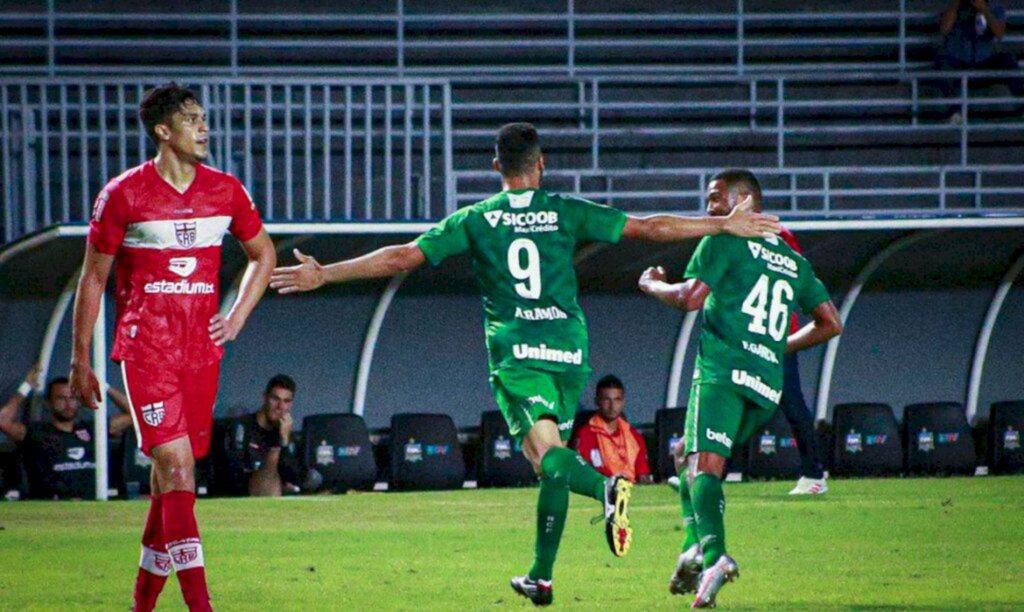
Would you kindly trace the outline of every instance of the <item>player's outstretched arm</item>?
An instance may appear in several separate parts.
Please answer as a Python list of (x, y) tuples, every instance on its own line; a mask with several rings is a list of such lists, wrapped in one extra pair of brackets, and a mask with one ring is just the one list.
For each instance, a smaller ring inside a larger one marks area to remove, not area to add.
[(211, 318), (209, 328), (210, 337), (218, 347), (228, 342), (235, 340), (255, 307), (265, 292), (271, 275), (276, 264), (276, 252), (272, 242), (265, 230), (261, 229), (259, 233), (251, 239), (240, 243), (248, 259), (247, 267), (241, 282), (237, 298), (226, 317), (218, 313)]
[(426, 262), (425, 256), (417, 243), (413, 241), (402, 245), (395, 245), (382, 248), (362, 256), (325, 265), (318, 262), (314, 258), (295, 249), (293, 253), (300, 264), (293, 266), (276, 268), (271, 279), (270, 287), (283, 294), (314, 290), (327, 283), (340, 283), (363, 279), (388, 277), (417, 268)]
[(621, 237), (656, 242), (671, 242), (723, 233), (728, 233), (743, 237), (757, 237), (779, 233), (782, 229), (777, 216), (753, 212), (753, 200), (749, 197), (739, 205), (726, 217), (687, 217), (666, 214), (643, 217), (629, 216)]
[(706, 284), (696, 279), (690, 279), (683, 282), (672, 284), (667, 282), (667, 274), (662, 266), (648, 268), (642, 275), (638, 283), (640, 290), (671, 307), (686, 311), (700, 310), (710, 290)]
[(826, 301), (814, 309), (811, 314), (813, 320), (788, 338), (786, 348), (786, 354), (797, 352), (825, 342), (842, 333), (843, 329), (843, 324), (835, 306), (832, 301)]
[(84, 407), (95, 410), (101, 397), (101, 390), (91, 367), (90, 356), (91, 337), (98, 316), (99, 306), (115, 256), (99, 252), (92, 243), (87, 243), (83, 265), (74, 302), (73, 325), (73, 343), (69, 381), (72, 393)]

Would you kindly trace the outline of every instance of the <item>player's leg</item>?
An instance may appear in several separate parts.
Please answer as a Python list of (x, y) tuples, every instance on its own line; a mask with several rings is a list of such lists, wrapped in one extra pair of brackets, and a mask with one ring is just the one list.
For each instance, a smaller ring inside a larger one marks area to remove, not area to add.
[[(680, 595), (695, 591), (703, 563), (703, 556), (697, 531), (696, 516), (686, 477), (687, 467), (687, 439), (685, 435), (672, 449), (676, 473), (682, 477), (678, 486), (684, 530), (684, 537), (679, 557), (669, 583), (669, 592), (675, 595)], [(687, 419), (684, 425), (684, 431), (696, 432), (695, 419), (697, 412), (691, 409), (687, 411)], [(689, 404), (692, 408), (698, 400), (697, 395), (700, 385), (691, 386)], [(690, 442), (691, 446), (696, 447), (695, 442)]]
[(206, 582), (203, 549), (194, 512), (195, 500), (195, 462), (188, 434), (152, 448), (153, 466), (161, 492), (162, 524), (164, 540), (186, 604), (191, 612), (211, 610)]
[[(135, 585), (133, 611), (146, 612), (153, 610), (172, 568), (171, 560), (166, 548), (162, 527), (161, 491), (155, 470), (151, 472), (150, 505), (142, 536), (139, 566)], [(139, 446), (145, 454), (151, 455), (149, 444), (153, 441), (155, 430), (142, 419), (141, 407), (148, 406), (149, 421), (157, 420), (150, 401), (146, 400), (155, 387), (158, 393), (163, 392), (166, 381), (153, 380), (154, 374), (123, 361), (122, 365), (122, 377)], [(146, 433), (141, 432), (144, 426)]]
[(697, 532), (703, 555), (703, 565), (694, 606), (699, 607), (713, 606), (718, 591), (724, 583), (733, 580), (738, 574), (738, 568), (733, 560), (726, 554), (725, 505), (723, 486), (726, 464), (734, 446), (739, 443), (737, 437), (744, 412), (744, 399), (731, 389), (720, 385), (705, 384), (696, 386), (692, 392), (685, 435), (687, 458), (686, 481), (692, 503)]
[(827, 491), (827, 486), (824, 480), (824, 469), (820, 459), (819, 450), (814, 427), (814, 419), (806, 403), (802, 390), (797, 355), (791, 354), (784, 357), (784, 378), (783, 391), (779, 406), (794, 432), (801, 460), (801, 476), (796, 486), (789, 494), (819, 494)]

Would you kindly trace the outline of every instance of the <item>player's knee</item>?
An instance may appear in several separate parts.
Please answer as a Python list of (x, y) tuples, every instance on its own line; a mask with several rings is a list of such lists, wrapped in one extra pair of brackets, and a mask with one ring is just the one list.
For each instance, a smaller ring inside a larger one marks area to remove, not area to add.
[(692, 486), (697, 477), (701, 474), (707, 474), (715, 476), (724, 480), (726, 459), (725, 457), (714, 453), (706, 452), (700, 452), (689, 455), (687, 462), (686, 478), (688, 486)]

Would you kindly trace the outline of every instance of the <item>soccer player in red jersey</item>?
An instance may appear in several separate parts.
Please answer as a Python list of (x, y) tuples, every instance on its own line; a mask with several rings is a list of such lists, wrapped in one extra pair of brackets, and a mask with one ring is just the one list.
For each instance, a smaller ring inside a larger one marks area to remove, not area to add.
[[(208, 155), (208, 132), (204, 110), (193, 92), (172, 83), (147, 91), (140, 105), (140, 120), (159, 151), (155, 158), (112, 179), (96, 198), (74, 310), (70, 386), (83, 405), (95, 409), (100, 390), (89, 360), (90, 340), (110, 270), (116, 261), (117, 324), (111, 358), (120, 364), (140, 448), (153, 459), (151, 505), (142, 538), (142, 550), (134, 597), (136, 611), (152, 610), (172, 568), (176, 573), (189, 610), (210, 610), (203, 551), (194, 512), (195, 460), (207, 455), (223, 345), (235, 339), (264, 292), (277, 259), (273, 245), (246, 190), (236, 178), (203, 165)], [(226, 317), (218, 313), (218, 289), (222, 239), (228, 231), (240, 242), (249, 261), (237, 299)]]

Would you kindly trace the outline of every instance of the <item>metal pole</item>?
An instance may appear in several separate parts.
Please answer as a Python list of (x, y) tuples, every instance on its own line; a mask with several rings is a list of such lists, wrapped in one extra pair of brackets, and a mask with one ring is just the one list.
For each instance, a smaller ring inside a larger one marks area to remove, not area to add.
[(383, 292), (375, 308), (368, 326), (362, 349), (358, 366), (353, 399), (353, 413), (362, 416), (365, 411), (366, 392), (375, 349), (381, 328), (386, 314), (396, 293), (407, 276), (408, 271), (392, 277)]
[(95, 485), (96, 500), (107, 501), (109, 494), (108, 471), (108, 421), (106, 397), (107, 381), (106, 318), (106, 294), (101, 294), (99, 302), (99, 309), (96, 324), (93, 331), (93, 369), (102, 392), (94, 418), (94, 432), (96, 468), (95, 477)]
[(991, 336), (1004, 302), (1016, 279), (1024, 267), (1024, 252), (1013, 263), (1007, 271), (997, 289), (986, 313), (978, 338), (973, 355), (966, 405), (966, 418), (970, 424), (973, 420), (977, 413), (984, 368)]
[(449, 214), (455, 211), (457, 207), (455, 192), (453, 152), (453, 133), (451, 106), (451, 85), (446, 82), (443, 86), (443, 111), (444, 149), (445, 183), (446, 210)]
[(679, 394), (683, 368), (690, 338), (698, 316), (698, 311), (692, 311), (686, 313), (681, 324), (674, 351), (671, 365), (666, 397), (665, 407), (679, 407)]

